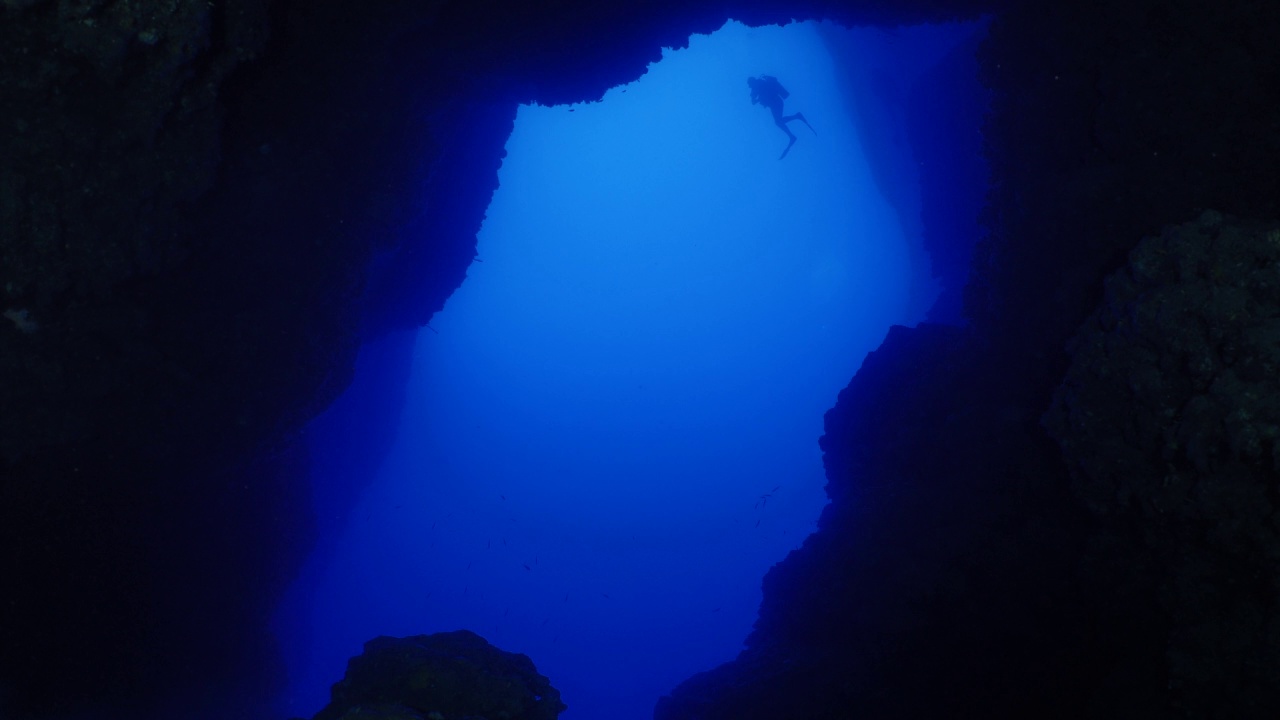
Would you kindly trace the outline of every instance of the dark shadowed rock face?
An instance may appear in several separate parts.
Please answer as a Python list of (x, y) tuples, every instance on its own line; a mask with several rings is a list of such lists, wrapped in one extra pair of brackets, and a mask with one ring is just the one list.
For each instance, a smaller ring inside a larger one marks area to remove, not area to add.
[(423, 720), (481, 718), (496, 720), (554, 720), (566, 707), (547, 678), (539, 674), (528, 656), (500, 651), (469, 630), (401, 638), (379, 637), (366, 643), (362, 654), (351, 659), (345, 677), (333, 687), (331, 703), (316, 715), (314, 720), (347, 720), (381, 718), (400, 720)]
[(232, 73), (260, 55), (267, 40), (266, 6), (260, 2), (231, 2), (218, 9), (206, 2), (134, 3), (36, 1), (0, 7), (0, 258), (0, 313), (22, 314), (30, 320), (21, 336), (6, 332), (0, 350), (0, 368), (11, 381), (0, 384), (0, 463), (100, 433), (111, 408), (125, 427), (141, 421), (124, 401), (135, 396), (141, 405), (153, 405), (145, 386), (161, 383), (176, 400), (188, 391), (193, 371), (173, 341), (165, 342), (160, 309), (138, 283), (178, 272), (198, 246), (199, 231), (183, 219), (183, 207), (207, 193), (214, 184), (220, 157), (223, 87)]
[(660, 720), (788, 717), (798, 707), (806, 718), (1038, 717), (1080, 718), (1102, 708), (1152, 708), (1159, 662), (1160, 617), (1145, 617), (1152, 594), (1122, 582), (1125, 573), (1144, 574), (1131, 557), (1105, 557), (1086, 569), (1079, 560), (1091, 552), (1086, 518), (1071, 502), (1056, 452), (1018, 397), (1027, 374), (993, 363), (972, 330), (923, 324), (915, 329), (894, 327), (827, 414), (822, 443), (831, 499), (816, 534), (766, 575), (760, 617), (740, 659), (680, 686), (658, 707)]
[(1280, 665), (1280, 486), (1280, 229), (1275, 225), (1243, 225), (1207, 211), (1198, 222), (1169, 227), (1159, 236), (1146, 238), (1130, 253), (1128, 265), (1107, 279), (1104, 302), (1071, 342), (1072, 364), (1046, 418), (1046, 426), (1061, 445), (1072, 475), (1074, 493), (1105, 523), (1127, 531), (1149, 551), (1159, 567), (1160, 603), (1175, 624), (1168, 640), (1169, 686), (1193, 708), (1216, 706), (1225, 716), (1242, 717), (1273, 705)]

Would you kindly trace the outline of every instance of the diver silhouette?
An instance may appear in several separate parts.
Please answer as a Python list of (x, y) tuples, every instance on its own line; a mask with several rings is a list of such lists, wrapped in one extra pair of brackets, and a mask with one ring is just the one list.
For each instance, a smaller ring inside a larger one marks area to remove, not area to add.
[(775, 77), (767, 75), (747, 78), (747, 82), (751, 90), (751, 99), (753, 104), (761, 104), (768, 108), (772, 113), (775, 123), (789, 138), (789, 143), (780, 156), (779, 160), (784, 159), (798, 138), (788, 128), (787, 123), (794, 120), (801, 120), (816, 136), (816, 132), (804, 117), (802, 113), (798, 113), (788, 116), (783, 116), (783, 102), (790, 94)]

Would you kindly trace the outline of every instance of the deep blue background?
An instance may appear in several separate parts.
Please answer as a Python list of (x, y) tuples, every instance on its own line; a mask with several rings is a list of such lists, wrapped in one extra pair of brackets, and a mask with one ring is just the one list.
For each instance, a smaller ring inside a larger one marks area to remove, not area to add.
[[(658, 697), (685, 677), (734, 657), (754, 620), (763, 573), (810, 533), (826, 498), (818, 444), (823, 414), (891, 324), (922, 320), (938, 294), (922, 244), (917, 162), (901, 122), (915, 81), (976, 31), (972, 26), (872, 32), (806, 24), (752, 29), (732, 23), (711, 36), (695, 36), (632, 84), (611, 90), (600, 104), (521, 108), (467, 281), (419, 337), (391, 336), (367, 345), (348, 394), (310, 427), (320, 544), (278, 617), (292, 682), (280, 712), (313, 714), (362, 642), (378, 634), (407, 635), (468, 627), (506, 650), (527, 653), (563, 693), (567, 719), (646, 719)], [(797, 144), (783, 162), (776, 159), (787, 141), (763, 107), (750, 105), (746, 77), (772, 73), (791, 91), (786, 112), (803, 111), (818, 133), (796, 123)], [(394, 360), (416, 341), (412, 367)]]

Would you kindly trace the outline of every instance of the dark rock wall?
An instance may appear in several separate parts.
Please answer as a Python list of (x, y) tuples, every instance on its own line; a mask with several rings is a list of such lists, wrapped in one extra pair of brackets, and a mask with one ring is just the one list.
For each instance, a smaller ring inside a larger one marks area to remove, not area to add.
[[(1075, 498), (1062, 456), (1038, 423), (1069, 363), (1063, 346), (1101, 299), (1102, 281), (1141, 237), (1212, 208), (1246, 219), (1277, 215), (1277, 12), (1269, 3), (1188, 1), (1004, 3), (957, 0), (814, 2), (329, 2), (180, 0), (162, 5), (86, 0), (6, 0), (0, 4), (0, 444), (0, 555), (6, 604), (0, 623), (0, 697), (18, 718), (94, 706), (156, 714), (154, 699), (197, 687), (210, 699), (235, 686), (264, 687), (271, 677), (265, 615), (309, 543), (306, 460), (288, 438), (345, 388), (359, 343), (427, 320), (463, 278), (517, 102), (578, 102), (638, 76), (668, 46), (734, 18), (753, 24), (826, 17), (850, 24), (930, 22), (998, 9), (978, 58), (993, 101), (984, 136), (994, 184), (966, 298), (972, 329), (896, 330), (830, 412), (825, 442), (832, 500), (819, 533), (768, 577), (759, 625), (743, 658), (685, 685), (664, 708), (665, 717), (846, 717), (977, 712), (1057, 716), (1173, 714), (1274, 717), (1274, 695), (1254, 683), (1246, 706), (1223, 696), (1225, 684), (1170, 689), (1166, 639), (1186, 636), (1159, 589), (1181, 575), (1145, 542), (1135, 526), (1101, 521)], [(1186, 641), (1177, 656), (1180, 676), (1215, 677), (1212, 657)], [(231, 717), (211, 699), (201, 711)]]
[(988, 208), (989, 234), (979, 250), (969, 296), (970, 315), (989, 327), (988, 335), (1060, 354), (1063, 342), (1097, 303), (1102, 279), (1144, 235), (1158, 233), (1162, 225), (1190, 220), (1209, 208), (1248, 217), (1274, 217), (1280, 202), (1273, 162), (1280, 150), (1280, 137), (1273, 132), (1280, 108), (1276, 94), (1280, 49), (1268, 39), (1277, 26), (1276, 10), (1260, 3), (1134, 0), (1130, 2), (1062, 2), (1014, 8), (997, 16), (990, 41), (979, 51), (985, 83), (994, 91), (992, 111), (984, 132), (995, 185)]
[(0, 384), (0, 454), (9, 459), (95, 433), (104, 422), (99, 405), (122, 390), (132, 394), (147, 376), (181, 373), (152, 343), (155, 309), (125, 286), (177, 270), (193, 248), (178, 209), (211, 188), (218, 163), (220, 113), (216, 92), (231, 72), (261, 51), (266, 36), (259, 3), (228, 3), (224, 12), (202, 3), (174, 3), (171, 11), (132, 10), (124, 3), (33, 2), (21, 13), (8, 3), (0, 23), (0, 117), (4, 117), (0, 144), (0, 279), (3, 283), (0, 310), (26, 313), (34, 325), (19, 337), (7, 333), (0, 364), (12, 381)]
[(923, 324), (916, 329), (893, 328), (828, 414), (823, 442), (831, 500), (814, 535), (766, 576), (760, 618), (740, 660), (683, 684), (659, 709), (658, 718), (765, 718), (788, 707), (803, 707), (805, 717), (1036, 717), (1077, 718), (1091, 714), (1099, 688), (1121, 687), (1105, 701), (1113, 707), (1150, 708), (1148, 673), (1155, 662), (1149, 644), (1160, 637), (1160, 621), (1143, 616), (1153, 597), (1138, 590), (1101, 594), (1096, 585), (1119, 589), (1122, 572), (1143, 573), (1141, 566), (1106, 556), (1088, 577), (1076, 563), (1089, 549), (1082, 518), (1059, 483), (1056, 453), (1004, 374), (987, 370), (988, 358), (967, 329)]
[(1280, 224), (1243, 226), (1208, 211), (1197, 222), (1169, 227), (1159, 236), (1148, 237), (1131, 252), (1127, 266), (1107, 279), (1104, 302), (1071, 342), (1073, 362), (1046, 418), (1047, 429), (1061, 443), (1071, 471), (1073, 492), (1105, 526), (1134, 535), (1159, 569), (1158, 597), (1173, 626), (1167, 641), (1168, 683), (1187, 707), (1229, 709), (1232, 716), (1275, 714), (1275, 678), (1280, 662), (1280, 406)]
[[(417, 3), (353, 8), (334, 3), (210, 4), (180, 2), (203, 20), (166, 30), (153, 45), (131, 40), (115, 55), (86, 56), (63, 47), (91, 19), (96, 27), (123, 13), (141, 26), (151, 6), (44, 2), (3, 17), (6, 118), (49, 135), (39, 146), (5, 132), (5, 184), (4, 307), (25, 310), (39, 325), (24, 334), (6, 321), (0, 351), (0, 444), (6, 453), (0, 501), (7, 611), (0, 619), (0, 679), (18, 712), (36, 714), (93, 705), (142, 714), (155, 711), (156, 699), (192, 688), (219, 698), (242, 680), (262, 689), (273, 665), (266, 625), (275, 595), (296, 569), (310, 541), (307, 459), (288, 439), (345, 387), (363, 330), (370, 260), (395, 250), (398, 230), (423, 212), (423, 187), (432, 157), (422, 109), (433, 96), (400, 72), (385, 39), (424, 21), (432, 8)], [(441, 249), (436, 282), (417, 298), (431, 311), (461, 282), (470, 246)], [(172, 70), (172, 84), (141, 83), (187, 44), (196, 49)], [(503, 137), (493, 137), (480, 153), (495, 168)], [(132, 104), (153, 109), (144, 127), (131, 127)], [(46, 215), (60, 234), (57, 248), (45, 249)], [(222, 55), (251, 61), (228, 75)], [(484, 207), (488, 196), (480, 192), (462, 212)], [(213, 716), (223, 709), (208, 701), (200, 711)], [(102, 185), (105, 198), (81, 191)]]

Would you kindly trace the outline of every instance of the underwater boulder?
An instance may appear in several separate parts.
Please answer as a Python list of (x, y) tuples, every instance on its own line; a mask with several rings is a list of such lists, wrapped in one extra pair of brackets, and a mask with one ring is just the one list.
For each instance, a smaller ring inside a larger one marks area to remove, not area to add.
[(398, 638), (381, 636), (366, 643), (363, 654), (352, 658), (343, 679), (333, 687), (331, 703), (314, 716), (316, 720), (554, 720), (567, 707), (547, 677), (538, 673), (532, 661), (525, 655), (502, 651), (474, 633), (466, 630)]
[(1171, 626), (1165, 646), (1169, 689), (1189, 716), (1275, 717), (1275, 679), (1280, 671), (1280, 443), (1280, 231), (1275, 222), (1242, 222), (1208, 211), (1198, 221), (1166, 228), (1161, 235), (1144, 239), (1129, 256), (1127, 265), (1106, 280), (1104, 301), (1071, 342), (1072, 363), (1043, 422), (1059, 445), (1071, 472), (1074, 494), (1098, 521), (1138, 545), (1159, 569), (1159, 600)]

